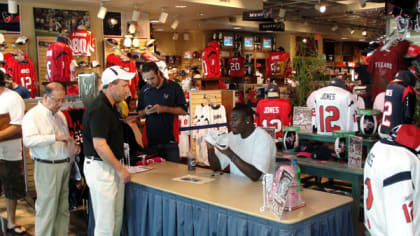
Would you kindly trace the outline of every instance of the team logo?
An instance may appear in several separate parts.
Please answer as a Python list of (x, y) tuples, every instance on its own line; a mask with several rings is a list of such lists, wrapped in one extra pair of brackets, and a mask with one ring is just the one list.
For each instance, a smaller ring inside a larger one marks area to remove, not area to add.
[(163, 94), (164, 99), (167, 100), (169, 98), (169, 94)]

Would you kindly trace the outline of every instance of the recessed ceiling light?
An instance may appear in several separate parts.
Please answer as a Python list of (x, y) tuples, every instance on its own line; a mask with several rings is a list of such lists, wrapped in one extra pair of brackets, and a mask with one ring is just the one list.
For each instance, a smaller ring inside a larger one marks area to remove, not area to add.
[(367, 41), (364, 39), (360, 39), (357, 41)]
[(345, 37), (340, 38), (343, 40), (347, 40), (349, 38)]
[(157, 29), (154, 30), (156, 31), (165, 31), (165, 30), (161, 28), (157, 28)]
[(233, 27), (233, 29), (237, 30), (241, 29), (241, 27)]
[(150, 23), (160, 23), (160, 21), (158, 20), (150, 20)]
[(367, 34), (367, 31), (363, 31), (362, 34), (364, 36), (368, 35)]
[(200, 11), (199, 16), (204, 16), (206, 14), (202, 12), (201, 13)]
[(186, 8), (188, 6), (182, 5), (176, 5), (175, 8)]

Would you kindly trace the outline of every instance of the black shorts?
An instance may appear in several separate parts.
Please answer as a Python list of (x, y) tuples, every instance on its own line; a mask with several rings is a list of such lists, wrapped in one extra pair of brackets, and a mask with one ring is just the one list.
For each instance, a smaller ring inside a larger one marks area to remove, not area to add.
[(0, 160), (0, 178), (6, 198), (11, 200), (15, 200), (23, 198), (26, 194), (25, 189), (25, 183), (21, 168), (21, 160), (17, 161), (12, 161)]

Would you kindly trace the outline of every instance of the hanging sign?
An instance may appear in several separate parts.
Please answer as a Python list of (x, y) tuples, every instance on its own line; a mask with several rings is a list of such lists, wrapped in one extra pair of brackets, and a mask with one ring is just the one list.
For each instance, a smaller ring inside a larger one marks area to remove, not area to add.
[(265, 23), (259, 24), (259, 31), (277, 31), (284, 32), (285, 30), (285, 24), (282, 22), (278, 22), (276, 23)]
[(272, 13), (272, 9), (265, 9), (261, 10), (244, 12), (243, 13), (242, 20), (245, 21), (271, 21), (273, 20)]

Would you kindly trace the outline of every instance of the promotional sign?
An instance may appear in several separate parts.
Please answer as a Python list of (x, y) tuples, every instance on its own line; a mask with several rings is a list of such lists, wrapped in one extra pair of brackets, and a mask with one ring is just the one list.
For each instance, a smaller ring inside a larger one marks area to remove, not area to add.
[(8, 32), (20, 32), (20, 8), (19, 3), (17, 7), (18, 13), (16, 14), (12, 14), (8, 13), (8, 4), (6, 3), (0, 3), (0, 30), (4, 30)]
[(277, 31), (284, 32), (285, 30), (285, 24), (283, 22), (280, 22), (276, 23), (265, 23), (259, 24), (259, 30), (262, 31)]
[(273, 19), (272, 14), (273, 16), (272, 9), (264, 9), (262, 10), (243, 12), (243, 15), (242, 20), (245, 21), (272, 21)]

